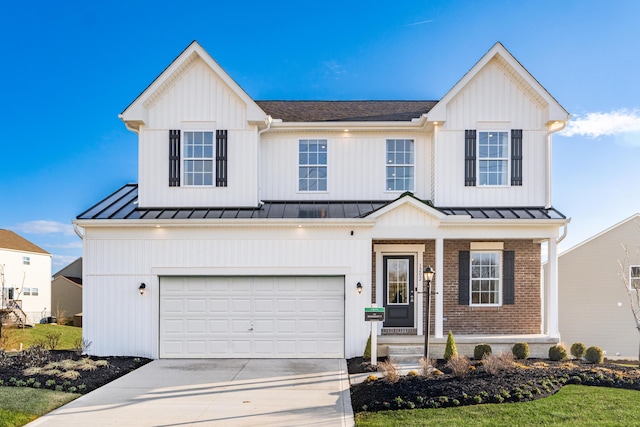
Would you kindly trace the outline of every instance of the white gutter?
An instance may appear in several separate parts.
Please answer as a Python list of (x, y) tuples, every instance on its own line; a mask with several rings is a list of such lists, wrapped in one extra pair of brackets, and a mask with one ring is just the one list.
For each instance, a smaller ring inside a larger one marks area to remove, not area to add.
[(320, 221), (316, 219), (304, 218), (237, 219), (190, 219), (183, 221), (173, 219), (157, 220), (159, 219), (142, 220), (120, 219), (116, 220), (112, 219), (109, 220), (81, 219), (73, 221), (74, 225), (84, 227), (110, 228), (117, 227), (147, 227), (151, 228), (174, 227), (254, 227), (258, 226), (267, 227), (333, 227), (337, 226), (369, 228), (375, 226), (375, 221), (365, 220), (359, 218), (347, 219), (335, 219), (327, 218)]
[(563, 232), (561, 236), (556, 239), (556, 243), (558, 244), (563, 241), (566, 236), (567, 236), (568, 230), (568, 223), (572, 220), (569, 217), (563, 226)]

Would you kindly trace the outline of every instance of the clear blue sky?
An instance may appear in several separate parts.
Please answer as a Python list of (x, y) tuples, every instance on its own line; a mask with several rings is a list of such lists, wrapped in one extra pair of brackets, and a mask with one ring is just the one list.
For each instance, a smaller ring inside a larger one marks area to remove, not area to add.
[(0, 228), (11, 229), (52, 253), (54, 272), (81, 255), (81, 240), (73, 233), (71, 219), (125, 183), (137, 181), (137, 139), (116, 116), (193, 40), (197, 40), (254, 99), (440, 99), (496, 41), (500, 41), (575, 118), (566, 135), (554, 137), (554, 207), (572, 218), (568, 236), (561, 246), (564, 250), (640, 210), (638, 194), (640, 154), (640, 1), (623, 1), (431, 1), (301, 2), (227, 1), (22, 1), (5, 2), (2, 8), (0, 34), (2, 94), (0, 98)]

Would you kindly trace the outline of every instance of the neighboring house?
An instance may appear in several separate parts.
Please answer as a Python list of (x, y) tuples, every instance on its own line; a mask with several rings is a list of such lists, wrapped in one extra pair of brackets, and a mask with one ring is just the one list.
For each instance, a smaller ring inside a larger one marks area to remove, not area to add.
[(0, 286), (2, 286), (2, 298), (1, 307), (8, 315), (6, 321), (27, 324), (39, 323), (42, 319), (50, 315), (51, 299), (51, 254), (10, 230), (0, 229)]
[[(52, 313), (57, 319), (59, 324), (70, 318), (82, 313), (82, 258), (78, 258), (55, 274), (51, 283), (51, 301)], [(82, 326), (77, 324), (73, 326)]]
[[(558, 258), (559, 298), (559, 324), (562, 340), (569, 346), (575, 342), (582, 342), (587, 346), (599, 346), (605, 351), (607, 357), (620, 357), (637, 359), (640, 337), (630, 306), (629, 297), (625, 285), (633, 287), (632, 296), (636, 301), (636, 289), (640, 288), (640, 214), (635, 214), (604, 231), (560, 254)], [(630, 255), (628, 262), (626, 252)]]
[(541, 243), (547, 243), (551, 265), (555, 267), (557, 237), (569, 219), (551, 206), (551, 135), (564, 127), (569, 115), (499, 42), (491, 48), (440, 101), (255, 101), (194, 41), (120, 115), (127, 128), (139, 136), (139, 183), (125, 185), (77, 217), (74, 223), (84, 229), (83, 255), (84, 265), (84, 336), (98, 355), (137, 355), (155, 358), (190, 357), (350, 357), (362, 355), (372, 325), (364, 320), (364, 309), (375, 304), (386, 309), (386, 322), (377, 325), (377, 333), (400, 340), (422, 340), (427, 309), (422, 272), (429, 265), (435, 270), (430, 317), (433, 342), (442, 341), (450, 329), (459, 340), (475, 343), (497, 337), (507, 344), (524, 340), (549, 344), (558, 342), (556, 277), (541, 285)]

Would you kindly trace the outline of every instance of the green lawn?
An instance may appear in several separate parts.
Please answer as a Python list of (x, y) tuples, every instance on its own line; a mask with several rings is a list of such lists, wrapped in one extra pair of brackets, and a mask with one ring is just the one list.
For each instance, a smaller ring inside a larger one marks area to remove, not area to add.
[(47, 324), (38, 324), (31, 328), (3, 328), (2, 333), (3, 337), (1, 342), (6, 339), (6, 343), (4, 346), (6, 351), (16, 351), (20, 349), (20, 343), (24, 344), (22, 349), (30, 347), (39, 341), (47, 342), (47, 334), (54, 333), (62, 333), (56, 350), (63, 350), (74, 349), (78, 340), (82, 340), (82, 329), (78, 327), (67, 326)]
[(640, 395), (638, 391), (599, 387), (569, 385), (564, 387), (556, 394), (550, 397), (528, 402), (505, 404), (487, 404), (455, 408), (403, 410), (372, 413), (360, 413), (356, 415), (356, 427), (387, 426), (440, 426), (558, 426), (636, 426), (640, 424)]
[(23, 387), (0, 387), (0, 427), (15, 427), (22, 426), (51, 411), (75, 399), (80, 396), (79, 394), (51, 391), (53, 390), (41, 390)]

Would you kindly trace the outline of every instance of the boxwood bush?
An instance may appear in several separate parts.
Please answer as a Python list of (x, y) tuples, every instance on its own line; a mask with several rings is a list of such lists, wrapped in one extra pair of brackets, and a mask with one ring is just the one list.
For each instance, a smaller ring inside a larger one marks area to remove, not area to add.
[(516, 359), (523, 360), (528, 358), (530, 354), (530, 350), (528, 344), (525, 342), (521, 342), (515, 344), (512, 349), (513, 354)]

